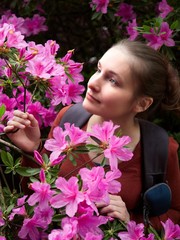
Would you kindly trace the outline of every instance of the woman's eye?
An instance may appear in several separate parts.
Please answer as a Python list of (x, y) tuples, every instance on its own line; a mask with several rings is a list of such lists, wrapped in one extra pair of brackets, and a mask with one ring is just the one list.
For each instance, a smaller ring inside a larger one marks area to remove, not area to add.
[(114, 85), (117, 85), (117, 81), (111, 78), (109, 81)]
[(98, 67), (96, 71), (96, 72), (100, 73), (101, 71)]

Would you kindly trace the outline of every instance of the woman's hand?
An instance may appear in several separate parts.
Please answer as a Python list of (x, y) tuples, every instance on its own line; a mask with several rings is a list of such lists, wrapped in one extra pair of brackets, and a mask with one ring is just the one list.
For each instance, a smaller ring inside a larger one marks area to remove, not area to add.
[(22, 112), (18, 110), (16, 110), (15, 109), (13, 118), (7, 122), (7, 126), (4, 129), (4, 131), (12, 142), (18, 147), (24, 151), (28, 152), (32, 152), (35, 150), (37, 150), (41, 140), (40, 139), (41, 136), (39, 127), (38, 122), (32, 114)]
[(104, 202), (102, 203), (97, 203), (96, 205), (98, 209), (99, 207), (99, 213), (102, 214), (106, 214), (108, 216), (115, 218), (117, 218), (125, 222), (126, 223), (130, 220), (130, 216), (127, 210), (126, 205), (120, 196), (114, 195), (109, 195), (110, 199), (109, 205), (105, 204)]

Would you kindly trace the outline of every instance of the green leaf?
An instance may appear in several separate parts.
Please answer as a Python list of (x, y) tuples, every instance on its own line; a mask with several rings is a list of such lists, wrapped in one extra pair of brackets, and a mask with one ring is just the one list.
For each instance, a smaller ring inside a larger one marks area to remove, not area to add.
[(66, 215), (64, 211), (64, 214), (57, 214), (53, 216), (53, 220), (51, 221), (56, 222), (60, 222)]
[(172, 30), (177, 29), (179, 28), (180, 22), (177, 20), (173, 22), (170, 27)]
[(0, 108), (0, 118), (3, 116), (6, 110), (6, 107), (3, 103)]
[(30, 168), (26, 167), (18, 167), (16, 170), (16, 171), (19, 175), (29, 177), (37, 174), (41, 171), (40, 170), (39, 168), (32, 168), (28, 167)]
[(151, 28), (150, 26), (144, 25), (142, 26), (144, 31), (145, 32), (149, 33)]
[(13, 158), (11, 154), (3, 150), (1, 152), (1, 157), (2, 161), (5, 165), (6, 166), (11, 167), (9, 168), (13, 168), (14, 164), (14, 162)]
[(70, 160), (74, 166), (77, 166), (77, 163), (73, 155), (71, 154), (68, 155), (68, 156)]

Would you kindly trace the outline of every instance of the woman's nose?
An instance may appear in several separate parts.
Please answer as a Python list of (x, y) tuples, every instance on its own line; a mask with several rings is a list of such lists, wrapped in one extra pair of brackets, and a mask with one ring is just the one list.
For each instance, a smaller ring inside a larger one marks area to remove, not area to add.
[(102, 80), (100, 74), (96, 75), (98, 74), (94, 74), (89, 80), (88, 85), (89, 88), (95, 91), (100, 91), (101, 88), (101, 84)]

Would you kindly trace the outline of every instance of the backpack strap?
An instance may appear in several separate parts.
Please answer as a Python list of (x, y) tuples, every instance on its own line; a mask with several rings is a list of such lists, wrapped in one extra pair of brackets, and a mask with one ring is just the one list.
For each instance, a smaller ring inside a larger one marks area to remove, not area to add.
[(166, 173), (168, 158), (168, 135), (166, 131), (162, 128), (150, 122), (140, 119), (139, 119), (141, 135), (142, 148), (143, 160), (143, 170), (142, 168), (143, 175), (142, 179), (144, 179), (143, 186), (143, 192), (144, 192), (149, 188), (153, 186), (158, 183), (165, 182)]
[(82, 103), (79, 103), (72, 105), (65, 113), (62, 118), (59, 126), (64, 129), (64, 123), (69, 122), (67, 123), (73, 124), (77, 127), (81, 128), (82, 127), (86, 124), (88, 120), (92, 115), (92, 114), (88, 112), (82, 107)]
[[(142, 170), (143, 174), (143, 193), (149, 188), (158, 183), (165, 181), (166, 169), (167, 165), (168, 153), (168, 135), (166, 131), (160, 127), (150, 122), (140, 119), (139, 119), (141, 135), (142, 150), (143, 162), (143, 166)], [(68, 122), (75, 125), (75, 126), (80, 128), (84, 126), (92, 114), (88, 112), (82, 107), (82, 103), (78, 103), (71, 106), (65, 113), (62, 118), (60, 123), (60, 127), (64, 128), (64, 123)]]

